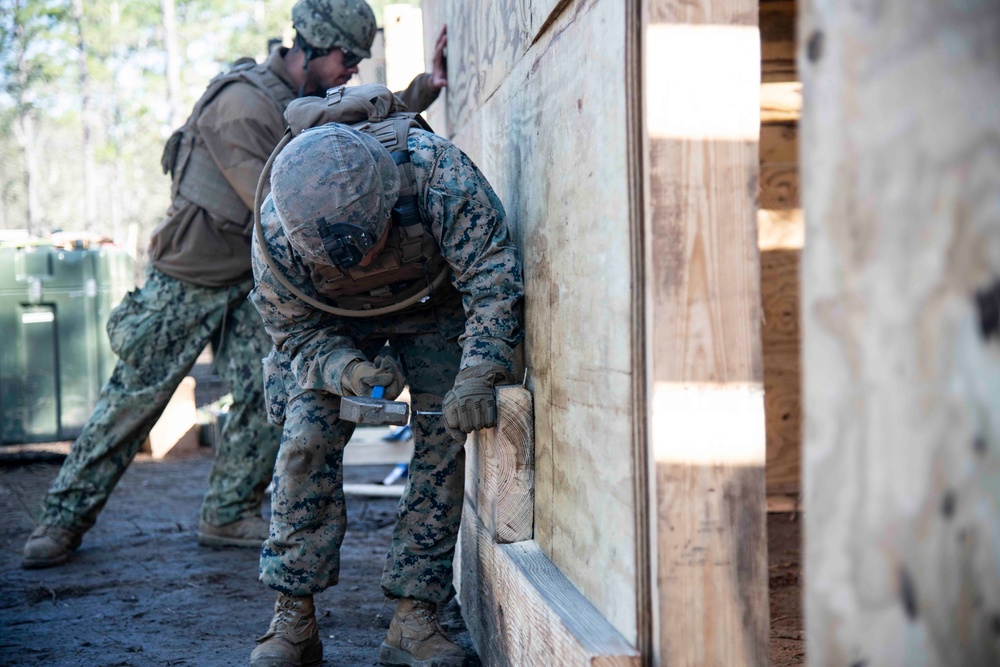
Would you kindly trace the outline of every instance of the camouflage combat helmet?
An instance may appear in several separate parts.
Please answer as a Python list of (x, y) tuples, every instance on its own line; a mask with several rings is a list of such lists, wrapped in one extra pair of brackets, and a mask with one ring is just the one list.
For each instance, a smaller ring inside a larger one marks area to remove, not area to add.
[(338, 48), (346, 49), (354, 57), (348, 60), (355, 64), (363, 59), (371, 56), (370, 48), (374, 40), (377, 28), (374, 13), (364, 0), (299, 0), (292, 9), (293, 26), (301, 37), (311, 46), (323, 50)]
[(391, 156), (375, 138), (344, 125), (328, 124), (303, 132), (288, 144), (275, 159), (271, 176), (271, 197), (283, 230), (293, 248), (306, 263), (332, 264), (345, 268), (357, 265), (366, 253), (377, 244), (387, 229), (389, 216), (398, 198), (400, 187), (399, 171)]

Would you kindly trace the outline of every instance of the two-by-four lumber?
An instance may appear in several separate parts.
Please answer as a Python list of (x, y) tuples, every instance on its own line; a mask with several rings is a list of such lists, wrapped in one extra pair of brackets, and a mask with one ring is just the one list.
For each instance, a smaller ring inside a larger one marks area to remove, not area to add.
[(531, 393), (521, 385), (497, 386), (497, 427), (477, 432), (473, 437), (478, 475), (475, 486), (476, 514), (497, 543), (509, 543), (532, 539), (534, 503), (534, 483), (533, 410)]
[[(654, 665), (752, 667), (769, 664), (764, 415), (762, 377), (760, 282), (756, 216), (760, 87), (760, 44), (756, 0), (711, 0), (694, 3), (645, 0), (645, 116), (648, 134), (648, 198), (651, 264), (646, 285), (650, 307), (651, 463), (650, 517), (653, 563)], [(691, 62), (700, 62), (694, 76)]]
[(808, 658), (812, 667), (921, 665), (975, 667), (1000, 664), (1000, 112), (1000, 6), (992, 1), (885, 0), (879, 4), (810, 0), (803, 2), (799, 61), (806, 94), (802, 119), (803, 201), (807, 225), (803, 262), (805, 566)]

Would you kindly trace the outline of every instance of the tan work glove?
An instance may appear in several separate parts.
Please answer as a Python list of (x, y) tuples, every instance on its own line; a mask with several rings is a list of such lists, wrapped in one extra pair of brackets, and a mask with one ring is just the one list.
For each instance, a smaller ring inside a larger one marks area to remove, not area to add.
[(485, 364), (464, 369), (457, 374), (453, 389), (446, 394), (443, 404), (444, 419), (450, 435), (457, 440), (464, 440), (467, 433), (496, 425), (497, 417), (497, 409), (494, 385), (511, 382), (511, 376), (504, 367)]
[(371, 396), (374, 387), (381, 386), (385, 388), (383, 398), (393, 400), (399, 396), (405, 386), (406, 382), (400, 362), (388, 355), (378, 355), (374, 363), (357, 359), (344, 368), (341, 378), (341, 385), (346, 395), (361, 396)]

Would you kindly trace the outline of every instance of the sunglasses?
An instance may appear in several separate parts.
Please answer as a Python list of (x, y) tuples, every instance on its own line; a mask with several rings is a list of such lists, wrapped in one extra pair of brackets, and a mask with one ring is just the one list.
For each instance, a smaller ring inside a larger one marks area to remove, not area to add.
[(342, 52), (342, 63), (344, 67), (348, 69), (357, 65), (363, 60), (363, 57), (357, 55), (348, 49), (341, 47), (335, 47), (324, 49), (312, 47), (310, 57), (312, 59), (325, 57), (336, 49)]

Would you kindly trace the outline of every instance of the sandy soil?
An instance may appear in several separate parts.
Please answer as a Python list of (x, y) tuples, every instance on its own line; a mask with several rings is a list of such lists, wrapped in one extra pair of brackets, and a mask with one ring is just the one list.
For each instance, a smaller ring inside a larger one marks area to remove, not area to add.
[[(206, 449), (182, 459), (155, 461), (141, 455), (126, 473), (95, 526), (67, 565), (45, 570), (22, 570), (19, 565), (22, 543), (31, 530), (39, 502), (59, 465), (41, 462), (0, 468), (0, 665), (60, 667), (186, 666), (199, 667), (246, 665), (256, 637), (267, 631), (274, 594), (257, 581), (257, 552), (252, 549), (215, 549), (199, 547), (195, 540), (197, 515), (212, 459)], [(328, 666), (367, 666), (377, 664), (377, 649), (384, 636), (394, 607), (382, 597), (379, 580), (395, 517), (396, 500), (351, 498), (349, 502), (349, 528), (342, 554), (341, 584), (316, 597), (318, 618)], [(471, 655), (475, 655), (455, 602), (441, 610), (443, 624)], [(393, 466), (349, 466), (346, 482), (374, 482), (382, 479)]]

